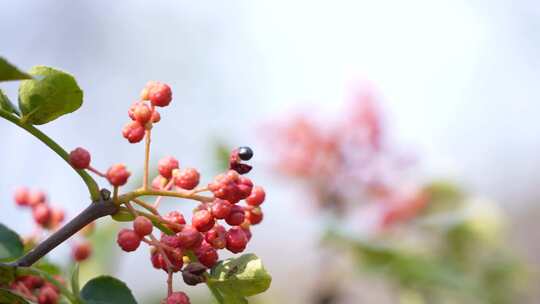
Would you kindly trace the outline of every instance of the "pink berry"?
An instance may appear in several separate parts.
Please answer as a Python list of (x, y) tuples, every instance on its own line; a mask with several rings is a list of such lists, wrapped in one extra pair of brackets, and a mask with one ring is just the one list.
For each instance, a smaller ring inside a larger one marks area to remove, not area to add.
[(246, 234), (242, 228), (238, 227), (232, 227), (227, 231), (226, 236), (226, 248), (233, 253), (238, 253), (242, 252), (246, 248), (248, 241)]
[(47, 199), (46, 194), (42, 191), (31, 191), (30, 194), (28, 198), (28, 202), (30, 206), (34, 208), (36, 206), (45, 203)]
[(245, 234), (249, 243), (250, 239), (251, 241), (252, 235), (251, 231), (249, 227), (241, 227)]
[(212, 268), (217, 262), (219, 258), (218, 255), (217, 250), (205, 241), (203, 241), (199, 247), (195, 250), (195, 254), (200, 263), (201, 263), (208, 268)]
[(61, 224), (64, 220), (65, 218), (65, 214), (63, 210), (59, 208), (52, 208), (51, 211), (51, 221), (50, 219), (51, 228), (54, 228)]
[(247, 220), (251, 225), (255, 225), (260, 223), (263, 219), (263, 213), (260, 207), (247, 206), (249, 207), (245, 207), (245, 216)]
[(72, 249), (72, 256), (75, 261), (80, 262), (85, 260), (89, 258), (92, 252), (92, 248), (90, 243), (89, 242), (85, 242), (83, 243), (79, 243), (75, 245)]
[(83, 148), (79, 147), (69, 153), (69, 161), (72, 166), (76, 169), (86, 169), (89, 167), (91, 160), (91, 156), (89, 152)]
[(226, 229), (222, 226), (218, 224), (216, 224), (213, 228), (206, 232), (205, 237), (206, 242), (216, 249), (221, 249), (225, 248), (226, 244)]
[(30, 193), (28, 189), (29, 188), (21, 187), (19, 188), (17, 188), (14, 195), (14, 199), (15, 203), (19, 206), (28, 206), (29, 204), (29, 199)]
[(237, 205), (233, 205), (230, 213), (225, 219), (225, 220), (229, 225), (234, 226), (239, 225), (243, 223), (245, 219), (245, 215), (244, 208), (241, 206)]
[(168, 235), (164, 233), (163, 232), (159, 241), (169, 247), (176, 248), (180, 248), (181, 243), (180, 242), (180, 238), (176, 235)]
[(153, 247), (152, 246), (151, 253), (151, 262), (152, 264), (155, 269), (164, 269), (166, 272), (166, 263), (163, 257), (160, 253), (157, 248)]
[(188, 296), (183, 292), (175, 292), (173, 293), (167, 297), (166, 302), (166, 304), (190, 304), (190, 301)]
[(180, 243), (180, 247), (184, 249), (193, 249), (198, 247), (201, 243), (203, 239), (202, 235), (198, 230), (191, 226), (184, 226), (184, 227), (181, 232), (180, 231), (177, 235)]
[(239, 179), (238, 186), (239, 198), (242, 199), (247, 198), (251, 193), (253, 188), (253, 184), (251, 180), (249, 178), (242, 176), (241, 175)]
[(34, 289), (36, 289), (42, 287), (44, 284), (44, 280), (41, 278), (37, 276), (29, 275), (25, 275), (27, 276), (19, 277), (18, 276), (17, 281), (21, 281), (25, 286), (26, 287), (31, 290)]
[(159, 82), (149, 82), (146, 87), (147, 93), (146, 97), (149, 99), (154, 106), (163, 107), (168, 106), (172, 100), (172, 92), (170, 87), (166, 84)]
[[(180, 225), (185, 225), (186, 223), (185, 219), (183, 215), (183, 214), (178, 211), (170, 211), (166, 216), (165, 214), (164, 219), (170, 222)], [(166, 225), (169, 228), (175, 232), (177, 232), (177, 233), (181, 231), (182, 230), (177, 228), (177, 227)]]
[(207, 210), (202, 210), (195, 212), (192, 219), (192, 224), (197, 230), (201, 232), (205, 232), (209, 230), (213, 227), (215, 223), (215, 219), (212, 215), (212, 213)]
[(111, 166), (106, 173), (106, 176), (110, 184), (114, 186), (121, 186), (125, 185), (130, 175), (130, 171), (127, 171), (126, 166), (123, 164), (116, 164), (112, 166)]
[(51, 216), (51, 209), (45, 204), (40, 204), (33, 208), (33, 217), (35, 222), (40, 225), (44, 227), (46, 227), (48, 224), (50, 220)]
[(216, 198), (212, 204), (211, 210), (214, 217), (218, 219), (225, 219), (230, 213), (233, 205), (228, 202), (228, 201), (217, 198)]
[(171, 156), (167, 156), (159, 160), (158, 165), (158, 170), (161, 176), (162, 176), (168, 179), (172, 177), (172, 171), (179, 168), (179, 164), (178, 160)]
[(122, 130), (122, 135), (131, 143), (137, 143), (141, 141), (144, 137), (145, 135), (145, 129), (143, 125), (137, 121), (131, 121), (124, 126)]
[(161, 119), (160, 113), (156, 110), (154, 110), (152, 114), (151, 121), (154, 123), (158, 123)]
[(199, 183), (200, 175), (198, 171), (196, 169), (192, 168), (186, 168), (186, 169), (179, 171), (175, 171), (174, 181), (176, 186), (177, 186), (184, 189), (191, 190), (195, 188), (198, 184)]
[(152, 232), (153, 228), (153, 225), (151, 221), (147, 218), (143, 216), (137, 216), (134, 221), (133, 224), (134, 231), (138, 234), (141, 238), (148, 235)]
[(38, 304), (57, 304), (59, 297), (58, 293), (53, 287), (49, 286), (43, 286), (39, 291), (38, 300)]
[(264, 202), (265, 198), (265, 192), (263, 188), (259, 186), (255, 186), (252, 191), (249, 197), (246, 198), (246, 203), (253, 206), (258, 206), (262, 204)]
[[(183, 254), (180, 249), (176, 249), (173, 251), (167, 251), (167, 257), (169, 261), (173, 265), (171, 271), (176, 272), (180, 271), (183, 265)], [(153, 247), (151, 255), (151, 260), (153, 267), (157, 269), (161, 269), (167, 272), (167, 264), (163, 256), (160, 251)]]
[(160, 175), (157, 175), (153, 180), (151, 184), (153, 190), (159, 190), (164, 189), (168, 182), (167, 178), (164, 177)]
[(142, 125), (144, 125), (151, 120), (153, 114), (152, 109), (148, 105), (143, 102), (135, 102), (130, 108), (128, 112), (129, 115), (131, 119), (136, 121), (140, 123)]
[(135, 231), (128, 229), (121, 229), (117, 236), (117, 242), (118, 244), (124, 251), (129, 252), (135, 251), (139, 246), (140, 245), (141, 239), (135, 232)]

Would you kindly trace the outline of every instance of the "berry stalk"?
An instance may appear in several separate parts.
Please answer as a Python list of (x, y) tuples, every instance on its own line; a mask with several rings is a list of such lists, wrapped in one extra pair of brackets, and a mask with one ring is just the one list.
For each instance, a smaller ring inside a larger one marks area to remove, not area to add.
[(144, 168), (143, 185), (143, 189), (145, 190), (149, 188), (149, 164), (150, 154), (151, 134), (151, 129), (147, 129), (149, 130), (146, 130), (145, 143), (145, 159)]

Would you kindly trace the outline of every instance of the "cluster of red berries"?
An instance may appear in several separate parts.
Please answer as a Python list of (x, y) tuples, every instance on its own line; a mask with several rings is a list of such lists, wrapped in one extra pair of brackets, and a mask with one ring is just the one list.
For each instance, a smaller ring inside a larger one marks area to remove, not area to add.
[(58, 227), (65, 217), (64, 211), (60, 208), (52, 207), (48, 201), (46, 194), (42, 191), (31, 191), (27, 188), (22, 187), (15, 190), (14, 200), (17, 205), (23, 207), (28, 207), (32, 209), (33, 218), (36, 224), (43, 228), (52, 230)]
[[(63, 210), (59, 208), (51, 206), (47, 198), (47, 195), (42, 191), (31, 191), (27, 188), (21, 187), (15, 191), (14, 200), (17, 205), (21, 207), (27, 207), (31, 208), (34, 221), (38, 227), (51, 231), (56, 230), (65, 219), (65, 214)], [(73, 243), (72, 248), (72, 256), (74, 260), (79, 262), (87, 259), (91, 254), (92, 250), (90, 243), (86, 240), (80, 240)], [(36, 234), (27, 239), (29, 243), (33, 244), (39, 236)]]
[(141, 94), (141, 100), (135, 102), (128, 110), (128, 115), (133, 120), (125, 125), (122, 131), (123, 136), (131, 143), (136, 143), (141, 141), (144, 137), (147, 130), (151, 129), (153, 124), (159, 122), (161, 118), (159, 113), (154, 107), (165, 107), (169, 105), (172, 99), (172, 93), (171, 88), (166, 84), (152, 81), (147, 83)]
[[(28, 275), (17, 277), (15, 281), (11, 283), (9, 287), (11, 290), (39, 304), (57, 304), (59, 300), (60, 296), (59, 294), (60, 292), (59, 288), (53, 284), (44, 280), (38, 276)], [(65, 284), (64, 280), (59, 276), (55, 276), (55, 278), (60, 284)]]
[[(190, 225), (187, 224), (183, 214), (177, 211), (173, 211), (162, 217), (175, 235), (162, 234), (159, 242), (162, 244), (167, 257), (155, 246), (151, 251), (151, 260), (154, 267), (167, 271), (166, 257), (174, 266), (173, 272), (181, 271), (187, 251), (193, 251), (200, 263), (209, 268), (215, 265), (218, 260), (217, 250), (225, 248), (234, 253), (242, 252), (251, 238), (250, 226), (258, 224), (262, 221), (263, 215), (260, 205), (265, 201), (265, 193), (262, 187), (254, 186), (250, 179), (233, 170), (230, 170), (217, 176), (214, 181), (209, 184), (208, 188), (214, 195), (213, 201), (201, 203), (194, 209)], [(198, 185), (200, 176), (196, 170), (191, 168), (180, 170), (178, 161), (174, 158), (169, 156), (160, 160), (158, 166), (159, 174), (151, 185), (157, 190), (166, 189), (176, 186), (180, 190), (192, 190)], [(129, 252), (137, 249), (144, 238), (153, 232), (153, 224), (149, 219), (143, 216), (138, 216), (133, 223), (133, 229), (123, 229), (118, 234), (117, 242), (122, 249)], [(217, 222), (221, 219), (231, 226), (228, 230)], [(240, 200), (245, 200), (245, 207), (238, 204)]]
[[(200, 174), (196, 169), (188, 167), (181, 168), (177, 159), (171, 156), (163, 157), (158, 163), (158, 175), (148, 184), (148, 160), (151, 129), (160, 119), (160, 115), (155, 108), (170, 105), (172, 98), (171, 88), (167, 85), (159, 82), (149, 82), (143, 90), (140, 99), (129, 108), (128, 115), (133, 120), (122, 129), (123, 136), (131, 143), (136, 143), (148, 136), (146, 143), (145, 172), (142, 190), (149, 192), (151, 187), (157, 197), (156, 202), (152, 205), (140, 200), (133, 200), (133, 202), (153, 211), (152, 218), (138, 212), (131, 206), (131, 202), (116, 202), (126, 205), (135, 217), (133, 223), (132, 229), (122, 229), (117, 236), (117, 244), (126, 252), (136, 251), (142, 242), (150, 244), (150, 260), (155, 269), (162, 269), (170, 275), (181, 271), (184, 281), (191, 286), (206, 281), (206, 271), (219, 261), (218, 250), (226, 249), (233, 253), (243, 252), (251, 238), (250, 226), (258, 224), (263, 220), (263, 214), (260, 206), (265, 199), (265, 193), (262, 187), (254, 185), (252, 181), (243, 175), (249, 172), (253, 167), (243, 162), (252, 159), (253, 151), (247, 147), (236, 148), (231, 154), (228, 171), (215, 177), (213, 181), (205, 187), (198, 187), (200, 182)], [(90, 165), (91, 161), (90, 153), (81, 147), (70, 152), (69, 162), (77, 170), (88, 170), (108, 180), (111, 185), (118, 187), (125, 185), (130, 175), (124, 164), (117, 164), (110, 167), (106, 173), (101, 173)], [(193, 211), (191, 224), (187, 224), (183, 214), (176, 210), (162, 216), (157, 212), (161, 195), (175, 196), (175, 192), (181, 197), (189, 198), (201, 202)], [(190, 302), (188, 296), (181, 292), (173, 292), (170, 283), (168, 297), (161, 303), (174, 304), (185, 304)], [(155, 220), (166, 227), (174, 234), (170, 235), (164, 233), (158, 238), (152, 234)], [(226, 228), (217, 222), (222, 220), (231, 227)], [(201, 195), (202, 192), (211, 192), (212, 196)], [(238, 204), (244, 199), (245, 205)]]

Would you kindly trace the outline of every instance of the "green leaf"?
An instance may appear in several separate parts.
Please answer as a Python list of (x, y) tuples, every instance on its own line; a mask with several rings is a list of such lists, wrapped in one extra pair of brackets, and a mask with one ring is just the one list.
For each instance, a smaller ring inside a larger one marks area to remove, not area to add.
[(0, 58), (0, 82), (3, 81), (20, 80), (29, 79), (33, 78), (31, 76), (21, 71), (16, 67), (10, 63), (5, 59), (1, 57)]
[(134, 220), (135, 218), (129, 211), (124, 209), (120, 209), (119, 211), (112, 215), (111, 216), (113, 220), (120, 222), (130, 222)]
[(137, 304), (137, 303), (130, 290), (125, 283), (115, 278), (108, 276), (101, 276), (91, 280), (85, 285), (81, 291), (81, 296), (86, 304), (115, 304), (119, 303), (126, 304)]
[(0, 109), (10, 113), (14, 113), (18, 115), (19, 115), (19, 111), (17, 109), (12, 103), (2, 90), (0, 88)]
[(222, 261), (211, 269), (210, 276), (208, 283), (217, 289), (227, 298), (241, 298), (255, 295), (264, 292), (270, 287), (271, 281), (271, 277), (265, 269), (260, 259), (255, 254), (245, 254), (237, 258), (232, 258)]
[(9, 290), (2, 288), (0, 288), (0, 303), (20, 304), (27, 304), (31, 303), (27, 301), (22, 297), (14, 293)]
[(80, 293), (79, 274), (79, 264), (76, 264), (75, 268), (73, 271), (71, 278), (71, 285), (72, 293), (78, 298), (80, 297)]
[(19, 89), (19, 107), (23, 115), (22, 120), (35, 125), (39, 125), (47, 123), (56, 119), (61, 116), (75, 111), (82, 105), (83, 99), (83, 93), (73, 76), (65, 72), (50, 67), (42, 66), (37, 66), (30, 69), (30, 74), (34, 76), (34, 80), (26, 80), (21, 82)]
[(23, 244), (19, 235), (2, 224), (0, 224), (0, 261), (7, 261), (15, 259), (23, 254)]
[(0, 263), (0, 285), (7, 285), (13, 281), (15, 280), (16, 274), (16, 268), (13, 266), (8, 265)]

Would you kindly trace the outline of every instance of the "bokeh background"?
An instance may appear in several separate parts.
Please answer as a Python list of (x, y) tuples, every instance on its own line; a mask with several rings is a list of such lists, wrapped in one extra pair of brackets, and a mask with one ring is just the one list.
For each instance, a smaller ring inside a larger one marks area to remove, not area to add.
[[(61, 68), (75, 75), (86, 96), (82, 109), (41, 128), (69, 149), (82, 145), (92, 151), (93, 161), (100, 168), (122, 161), (135, 171), (142, 169), (143, 145), (129, 145), (120, 134), (128, 106), (137, 98), (140, 89), (149, 80), (161, 80), (173, 86), (174, 104), (162, 112), (162, 120), (154, 133), (153, 160), (172, 153), (184, 164), (201, 168), (206, 181), (216, 173), (215, 148), (219, 142), (232, 146), (249, 145), (256, 151), (253, 178), (266, 186), (268, 195), (264, 223), (256, 228), (249, 250), (261, 256), (274, 279), (270, 291), (261, 298), (269, 303), (309, 303), (320, 272), (319, 240), (322, 228), (320, 215), (297, 183), (282, 178), (269, 166), (275, 157), (258, 135), (268, 122), (291, 111), (339, 113), (353, 83), (368, 80), (380, 91), (386, 122), (397, 142), (405, 144), (421, 164), (414, 173), (419, 180), (435, 177), (451, 178), (470, 191), (495, 201), (507, 217), (511, 245), (533, 274), (540, 263), (539, 209), (537, 203), (540, 198), (540, 134), (537, 127), (540, 110), (540, 67), (537, 55), (540, 51), (540, 6), (534, 1), (139, 1), (112, 3), (108, 1), (4, 1), (0, 2), (1, 55), (25, 70), (38, 63)], [(18, 211), (11, 200), (13, 191), (19, 184), (47, 190), (53, 202), (63, 206), (73, 216), (87, 204), (86, 190), (71, 170), (43, 145), (6, 122), (0, 124), (0, 221), (24, 234), (30, 232), (30, 214)], [(115, 273), (142, 298), (164, 291), (164, 274), (151, 268), (147, 252), (143, 250), (124, 256), (105, 271)], [(354, 287), (366, 294), (385, 293), (361, 281)], [(194, 206), (168, 200), (165, 206), (188, 211)], [(69, 247), (55, 251), (54, 260), (67, 260)], [(13, 99), (16, 94), (17, 84), (2, 85)], [(528, 294), (539, 293), (533, 279)], [(113, 246), (110, 261), (121, 251)], [(378, 301), (392, 303), (392, 298), (381, 296)]]

